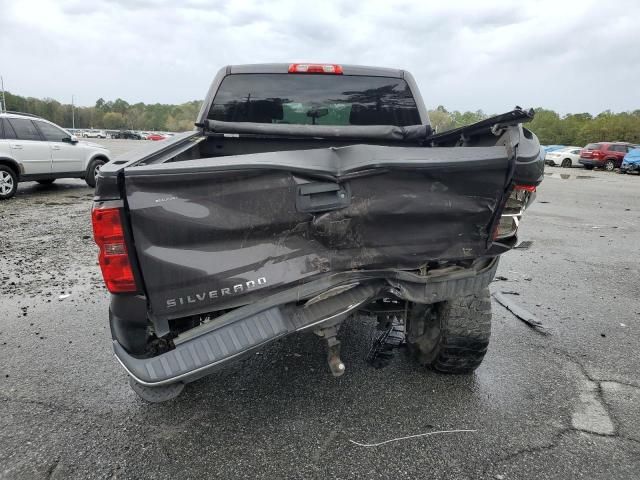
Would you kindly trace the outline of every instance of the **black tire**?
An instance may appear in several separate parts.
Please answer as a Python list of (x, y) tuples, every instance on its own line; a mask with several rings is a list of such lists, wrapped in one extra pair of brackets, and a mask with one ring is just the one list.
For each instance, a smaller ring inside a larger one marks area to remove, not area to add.
[(5, 165), (0, 165), (0, 200), (5, 200), (10, 198), (14, 196), (17, 190), (18, 180), (17, 176), (13, 169)]
[(36, 182), (42, 185), (50, 185), (54, 183), (55, 179), (48, 179), (44, 180), (39, 180)]
[(567, 158), (564, 158), (561, 164), (562, 169), (563, 168), (570, 168), (572, 167), (572, 163), (571, 159)]
[(458, 374), (467, 374), (473, 372), (482, 362), (489, 344), (491, 328), (491, 303), (488, 288), (475, 294), (432, 305), (413, 304), (408, 316), (408, 335), (407, 342), (410, 350), (419, 363), (441, 373)]
[(174, 399), (180, 395), (184, 388), (184, 383), (177, 383), (156, 387), (145, 386), (136, 382), (133, 378), (129, 377), (129, 383), (131, 387), (138, 396), (147, 402), (152, 403), (157, 403), (169, 401)]
[(95, 188), (96, 182), (96, 176), (98, 172), (102, 165), (106, 163), (104, 159), (98, 158), (92, 161), (89, 166), (86, 173), (85, 180), (87, 184), (91, 187)]
[(606, 171), (612, 172), (615, 168), (615, 164), (614, 160), (610, 159), (608, 160), (607, 160), (604, 167)]

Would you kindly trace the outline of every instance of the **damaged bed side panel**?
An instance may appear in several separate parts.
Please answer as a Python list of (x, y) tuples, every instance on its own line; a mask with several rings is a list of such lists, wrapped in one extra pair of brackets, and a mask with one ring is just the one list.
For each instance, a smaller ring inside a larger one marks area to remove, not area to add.
[(511, 161), (504, 147), (426, 149), (422, 148), (355, 146), (342, 148), (268, 153), (192, 161), (125, 169), (125, 188), (135, 246), (153, 314), (159, 318), (172, 318), (215, 310), (249, 302), (322, 274), (374, 268), (416, 269), (431, 261), (475, 259), (485, 254), (491, 242), (489, 229), (505, 191)]

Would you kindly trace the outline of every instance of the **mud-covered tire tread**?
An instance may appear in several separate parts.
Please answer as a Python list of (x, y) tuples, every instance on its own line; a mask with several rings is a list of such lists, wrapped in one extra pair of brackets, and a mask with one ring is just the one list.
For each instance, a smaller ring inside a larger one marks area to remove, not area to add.
[[(421, 364), (441, 373), (460, 374), (472, 373), (482, 362), (488, 348), (491, 329), (491, 303), (488, 289), (484, 289), (476, 294), (455, 299), (441, 303), (435, 306), (437, 319), (439, 323), (440, 331), (436, 341), (426, 333), (409, 342), (410, 349)], [(415, 305), (411, 314), (418, 322), (420, 315), (424, 315), (428, 307), (420, 305)]]

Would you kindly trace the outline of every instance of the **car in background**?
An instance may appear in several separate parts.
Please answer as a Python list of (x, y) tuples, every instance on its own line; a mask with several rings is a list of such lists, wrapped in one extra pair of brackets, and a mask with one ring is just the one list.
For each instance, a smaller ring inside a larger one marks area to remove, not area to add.
[(141, 135), (139, 133), (129, 130), (122, 130), (117, 132), (116, 132), (111, 135), (111, 138), (116, 139), (128, 139), (139, 140), (143, 139)]
[(598, 142), (588, 144), (581, 150), (579, 163), (585, 166), (586, 169), (603, 168), (609, 172), (621, 167), (623, 159), (628, 152), (637, 146), (624, 142)]
[(640, 173), (640, 148), (633, 148), (626, 154), (621, 165), (620, 169), (620, 173), (630, 173), (634, 172), (636, 173)]
[(82, 136), (85, 138), (103, 138), (103, 139), (107, 137), (106, 131), (104, 130), (89, 130), (84, 132), (83, 132)]
[(576, 146), (571, 146), (545, 153), (545, 164), (552, 166), (560, 166), (564, 168), (570, 168), (574, 166), (580, 166), (579, 162), (580, 156), (581, 148)]
[(90, 187), (95, 187), (97, 174), (102, 166), (110, 161), (111, 155), (108, 149), (98, 144), (78, 140), (76, 136), (55, 124), (35, 115), (16, 112), (0, 113), (0, 200), (11, 198), (16, 192), (19, 181), (34, 181), (47, 185), (59, 178), (83, 178)]
[(150, 140), (156, 141), (165, 140), (167, 137), (165, 135), (157, 133), (153, 133), (149, 135), (148, 134), (147, 139)]
[(551, 152), (565, 148), (565, 145), (549, 145), (547, 146), (542, 146), (542, 147), (546, 154), (547, 153)]

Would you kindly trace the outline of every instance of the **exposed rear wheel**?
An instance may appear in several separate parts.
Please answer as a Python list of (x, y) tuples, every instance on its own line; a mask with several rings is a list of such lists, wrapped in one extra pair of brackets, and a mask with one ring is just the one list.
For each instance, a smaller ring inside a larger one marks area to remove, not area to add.
[(50, 184), (54, 183), (55, 179), (48, 179), (44, 180), (39, 180), (36, 182), (42, 185), (52, 185)]
[(8, 199), (14, 196), (16, 192), (18, 183), (17, 176), (13, 170), (9, 167), (4, 165), (0, 165), (0, 200)]
[(572, 164), (571, 159), (567, 158), (566, 158), (562, 161), (561, 166), (561, 167), (566, 168), (571, 168)]
[(408, 346), (420, 364), (427, 366), (439, 372), (457, 374), (471, 373), (481, 364), (489, 344), (491, 325), (491, 305), (488, 288), (474, 294), (433, 305), (413, 304), (408, 316)]
[(613, 160), (607, 160), (605, 164), (605, 170), (608, 171), (613, 171), (615, 168), (615, 164)]

